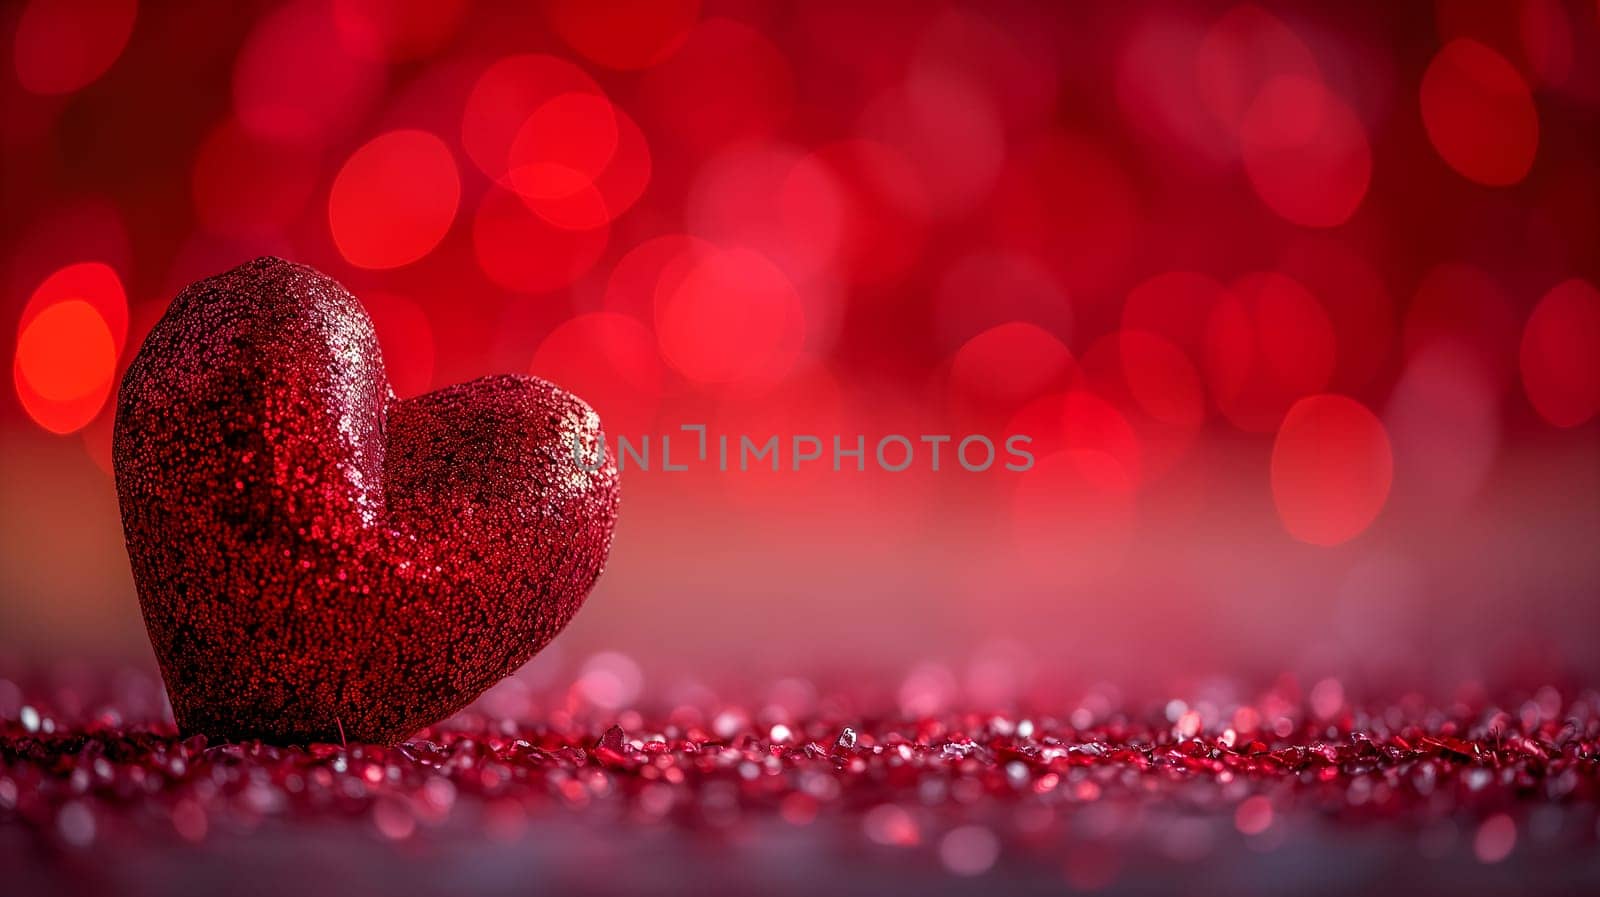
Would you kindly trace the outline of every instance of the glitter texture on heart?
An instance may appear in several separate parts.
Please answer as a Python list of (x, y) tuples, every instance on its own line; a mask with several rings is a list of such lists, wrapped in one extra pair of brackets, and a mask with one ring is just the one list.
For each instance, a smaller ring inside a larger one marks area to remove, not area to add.
[(264, 257), (184, 289), (151, 333), (123, 379), (116, 411), (114, 463), (126, 538), (144, 616), (181, 731), (286, 742), (359, 740), (391, 743), (455, 711), (529, 659), (567, 624), (597, 579), (608, 553), (619, 495), (617, 473), (610, 459), (588, 471), (576, 452), (604, 452), (599, 417), (579, 398), (538, 378), (516, 375), (487, 377), (402, 401), (391, 390), (371, 323), (358, 301), (333, 280), (308, 267)]

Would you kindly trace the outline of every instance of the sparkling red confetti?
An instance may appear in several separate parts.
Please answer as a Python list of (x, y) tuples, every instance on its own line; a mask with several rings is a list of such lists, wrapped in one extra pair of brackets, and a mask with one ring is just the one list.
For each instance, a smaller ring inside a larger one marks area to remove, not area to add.
[(584, 679), (569, 689), (518, 687), (511, 718), (473, 708), (394, 747), (349, 743), (287, 747), (179, 736), (165, 717), (156, 679), (132, 672), (98, 678), (79, 674), (0, 682), (0, 845), (15, 844), (18, 831), (64, 860), (119, 845), (207, 843), (216, 851), (246, 839), (354, 838), (369, 849), (382, 842), (516, 844), (555, 826), (626, 841), (650, 832), (746, 850), (759, 843), (799, 849), (825, 833), (834, 850), (867, 851), (960, 876), (1050, 868), (1054, 876), (1139, 880), (1138, 856), (1198, 869), (1222, 856), (1291, 850), (1298, 839), (1382, 838), (1403, 856), (1440, 858), (1453, 853), (1489, 866), (1519, 855), (1571, 856), (1570, 869), (1582, 871), (1600, 832), (1600, 693), (1546, 687), (1508, 700), (1430, 704), (1415, 696), (1352, 707), (1335, 679), (1319, 683), (1304, 696), (1282, 685), (1247, 701), (1122, 702), (1112, 690), (1092, 691), (1049, 712), (958, 711), (919, 715), (872, 703), (869, 689), (821, 691), (804, 714), (787, 710), (784, 695), (814, 688), (786, 679), (757, 701), (720, 702), (703, 689), (692, 699), (611, 709), (587, 699)]

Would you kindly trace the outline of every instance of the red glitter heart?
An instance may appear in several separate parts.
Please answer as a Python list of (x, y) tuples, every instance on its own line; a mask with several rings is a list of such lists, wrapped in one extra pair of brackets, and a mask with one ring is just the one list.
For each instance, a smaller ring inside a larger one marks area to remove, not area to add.
[(493, 376), (400, 401), (390, 388), (370, 321), (357, 300), (333, 280), (307, 267), (268, 257), (195, 284), (182, 292), (150, 334), (121, 382), (115, 425), (114, 462), (125, 533), (143, 612), (179, 726), (185, 733), (291, 742), (357, 740), (391, 743), (452, 713), (529, 659), (568, 623), (601, 571), (609, 549), (618, 499), (618, 476), (610, 457), (592, 471), (575, 458), (574, 443), (588, 453), (604, 452), (598, 416), (576, 396), (531, 376)]

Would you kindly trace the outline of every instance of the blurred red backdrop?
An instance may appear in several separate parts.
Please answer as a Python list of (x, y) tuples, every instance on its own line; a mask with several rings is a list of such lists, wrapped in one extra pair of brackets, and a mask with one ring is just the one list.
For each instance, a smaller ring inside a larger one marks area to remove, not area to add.
[(549, 655), (627, 691), (640, 676), (908, 668), (912, 697), (961, 687), (980, 696), (1050, 678), (1137, 684), (1230, 671), (1339, 675), (1354, 686), (1600, 671), (1600, 290), (1600, 7), (1589, 1), (1227, 4), (856, 3), (300, 0), (284, 5), (31, 0), (0, 12), (4, 215), (0, 259), (11, 383), (1, 399), (0, 654), (149, 661), (124, 552), (108, 461), (114, 386), (142, 337), (184, 284), (266, 253), (329, 271), (365, 301), (402, 396), (495, 371), (532, 371), (580, 392), (616, 435), (658, 434), (699, 422), (715, 433), (863, 435), (1031, 434), (1038, 462), (1030, 471), (858, 470), (632, 472), (611, 565), (589, 605)]

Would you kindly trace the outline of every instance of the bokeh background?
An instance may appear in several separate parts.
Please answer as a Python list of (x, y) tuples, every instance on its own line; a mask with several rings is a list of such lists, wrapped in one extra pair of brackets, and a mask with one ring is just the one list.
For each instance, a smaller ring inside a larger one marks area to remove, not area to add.
[(1113, 682), (1126, 689), (1283, 674), (1370, 691), (1594, 675), (1600, 666), (1600, 127), (1600, 5), (1587, 1), (1085, 4), (719, 0), (647, 3), (297, 0), (286, 5), (33, 0), (0, 10), (1, 348), (12, 370), (0, 400), (0, 657), (152, 668), (122, 542), (109, 458), (114, 386), (142, 338), (183, 285), (266, 253), (310, 264), (340, 279), (367, 304), (399, 395), (505, 370), (541, 374), (590, 398), (612, 434), (661, 434), (695, 422), (727, 434), (909, 435), (1030, 434), (1038, 463), (1031, 471), (912, 471), (628, 472), (612, 563), (583, 613), (523, 678), (569, 673), (600, 706), (623, 706), (647, 683), (801, 675), (881, 681), (910, 709), (931, 709), (958, 693), (996, 702), (1056, 682)]

